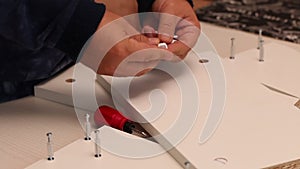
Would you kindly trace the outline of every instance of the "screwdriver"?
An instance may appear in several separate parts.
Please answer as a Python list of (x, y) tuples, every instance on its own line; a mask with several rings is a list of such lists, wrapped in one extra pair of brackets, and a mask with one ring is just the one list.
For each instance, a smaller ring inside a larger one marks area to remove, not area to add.
[(99, 127), (103, 125), (107, 125), (120, 130), (126, 132), (130, 134), (136, 134), (141, 137), (145, 138), (152, 137), (145, 131), (143, 131), (137, 128), (136, 127), (137, 124), (136, 123), (131, 121), (122, 115), (122, 113), (115, 109), (111, 107), (104, 105), (105, 106), (100, 106), (97, 110), (94, 115), (94, 120), (96, 125)]

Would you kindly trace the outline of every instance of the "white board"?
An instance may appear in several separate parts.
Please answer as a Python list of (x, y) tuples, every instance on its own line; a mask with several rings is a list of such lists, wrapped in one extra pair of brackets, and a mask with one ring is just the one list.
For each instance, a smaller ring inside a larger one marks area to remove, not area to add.
[[(191, 162), (195, 168), (259, 168), (296, 159), (300, 157), (299, 145), (300, 139), (297, 134), (300, 122), (299, 110), (292, 105), (298, 100), (296, 99), (273, 92), (260, 84), (264, 83), (295, 95), (300, 96), (299, 84), (300, 56), (299, 52), (278, 44), (273, 43), (265, 45), (265, 62), (262, 63), (258, 62), (258, 51), (253, 49), (237, 54), (235, 60), (229, 60), (226, 58), (221, 60), (226, 74), (226, 85), (227, 90), (224, 115), (222, 121), (212, 137), (202, 145), (198, 142), (209, 111), (212, 98), (212, 92), (210, 80), (204, 65), (198, 63), (198, 58), (194, 56), (187, 57), (186, 62), (197, 76), (197, 81), (200, 86), (198, 92), (201, 97), (197, 119), (195, 117), (195, 123), (191, 124), (192, 128), (183, 141), (175, 145), (175, 150), (170, 152), (182, 165), (187, 160)], [(176, 84), (169, 76), (159, 71), (154, 71), (144, 77), (135, 79), (131, 85), (130, 96), (130, 102), (126, 103), (119, 102), (118, 104), (123, 104), (128, 105), (140, 112), (143, 118), (151, 124), (143, 124), (151, 134), (156, 135), (164, 132), (178, 118), (180, 106), (180, 93)], [(69, 105), (74, 105), (72, 101), (71, 85), (60, 85), (73, 74), (73, 70), (69, 70), (62, 75), (42, 85), (35, 87), (36, 96), (49, 99)], [(152, 92), (153, 99), (160, 99), (159, 90), (162, 90), (168, 100), (166, 105), (156, 119), (157, 111), (152, 117), (150, 113), (141, 113), (148, 110), (151, 105), (149, 101), (149, 94)], [(113, 105), (108, 95), (101, 87), (96, 84), (96, 101)], [(88, 100), (77, 107), (94, 111), (96, 107)], [(220, 159), (224, 158), (228, 161), (225, 165), (221, 162), (215, 161), (216, 157)], [(85, 98), (89, 98), (84, 89), (80, 91)], [(164, 144), (166, 138), (157, 141)], [(79, 65), (79, 69), (83, 68), (87, 70), (84, 66)], [(107, 82), (111, 82), (110, 78), (106, 77)], [(124, 107), (125, 113), (130, 113), (130, 111), (126, 112), (126, 108)], [(160, 89), (153, 92), (153, 89)]]
[[(146, 169), (159, 168), (168, 168), (177, 169), (181, 168), (171, 156), (167, 153), (162, 154), (154, 157), (141, 159), (139, 158), (127, 158), (119, 156), (103, 149), (102, 149), (100, 158), (94, 158), (94, 142), (90, 141), (86, 141), (82, 139), (79, 139), (54, 153), (54, 161), (49, 161), (45, 158), (27, 167), (26, 169), (64, 169), (69, 168), (80, 169), (84, 168), (95, 169), (108, 169), (131, 168), (142, 168)], [(101, 138), (101, 142), (106, 142), (108, 141), (113, 142), (116, 144), (123, 144), (118, 142), (118, 140), (114, 140), (114, 135), (124, 135), (124, 137), (136, 137), (113, 129), (105, 126), (100, 129)], [(140, 138), (140, 143), (145, 149), (149, 148), (154, 149), (163, 149), (157, 144)], [(135, 147), (131, 147), (132, 151), (135, 151)]]
[[(49, 100), (71, 106), (74, 106), (73, 94), (73, 85), (77, 83), (81, 79), (76, 79), (74, 73), (75, 65), (64, 72), (53, 78), (43, 83), (38, 85), (34, 87), (35, 96), (41, 98)], [(93, 112), (98, 108), (94, 107), (91, 100), (90, 94), (87, 86), (82, 86), (80, 90), (76, 90), (78, 95), (83, 98), (84, 98), (84, 102), (78, 106), (79, 108)], [(96, 98), (99, 102), (99, 103), (107, 105), (113, 106), (113, 104), (110, 96), (99, 84), (95, 84), (94, 89), (93, 87), (93, 92), (97, 93)], [(83, 76), (88, 79), (96, 79), (96, 74), (91, 70), (85, 66), (79, 63), (76, 67), (77, 72), (80, 73), (79, 77)], [(75, 81), (71, 83), (65, 81), (69, 79), (74, 79)]]
[[(265, 44), (265, 62), (258, 62), (258, 50), (254, 49), (243, 52), (237, 55), (235, 60), (222, 59), (226, 77), (227, 90), (224, 113), (222, 121), (214, 134), (207, 142), (200, 144), (199, 139), (209, 111), (213, 92), (210, 87), (209, 77), (203, 65), (199, 64), (196, 57), (191, 55), (186, 59), (186, 63), (190, 66), (196, 77), (198, 84), (200, 84), (198, 92), (201, 99), (197, 118), (191, 130), (182, 141), (175, 145), (176, 152), (172, 155), (177, 159), (177, 152), (180, 152), (179, 159), (183, 156), (197, 168), (260, 168), (295, 159), (300, 158), (300, 135), (297, 134), (300, 127), (300, 110), (294, 106), (298, 99), (290, 97), (277, 93), (266, 88), (260, 83), (264, 83), (293, 94), (300, 97), (300, 79), (298, 78), (300, 70), (300, 53), (287, 47), (273, 43)], [(127, 101), (147, 120), (151, 122), (151, 126), (145, 123), (144, 127), (153, 135), (160, 133), (165, 133), (166, 131), (178, 117), (180, 108), (180, 91), (176, 82), (160, 71), (156, 71), (141, 78), (134, 79), (130, 86), (130, 100)], [(163, 91), (167, 102), (162, 112), (156, 119), (150, 116), (147, 110), (151, 105), (150, 98), (155, 96), (155, 89), (159, 89)], [(113, 85), (119, 94), (124, 96), (124, 79), (118, 80), (114, 80), (115, 84)], [(223, 164), (214, 159), (226, 159), (227, 163)], [(103, 76), (108, 83), (112, 83), (111, 77)], [(171, 135), (163, 136), (168, 140), (172, 140)], [(164, 141), (157, 140), (163, 145)]]

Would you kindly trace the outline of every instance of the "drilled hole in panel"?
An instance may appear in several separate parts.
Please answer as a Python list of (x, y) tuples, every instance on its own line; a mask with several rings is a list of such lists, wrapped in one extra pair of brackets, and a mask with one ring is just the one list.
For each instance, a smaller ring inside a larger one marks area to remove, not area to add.
[(184, 165), (185, 168), (183, 169), (190, 169), (191, 166), (190, 162), (185, 162)]
[(227, 164), (228, 160), (226, 158), (220, 157), (219, 158), (215, 158), (214, 161), (224, 165)]
[(76, 80), (72, 78), (68, 78), (70, 79), (66, 79), (65, 82), (70, 83), (74, 83)]
[(210, 61), (207, 59), (200, 59), (199, 62), (202, 63), (208, 63)]

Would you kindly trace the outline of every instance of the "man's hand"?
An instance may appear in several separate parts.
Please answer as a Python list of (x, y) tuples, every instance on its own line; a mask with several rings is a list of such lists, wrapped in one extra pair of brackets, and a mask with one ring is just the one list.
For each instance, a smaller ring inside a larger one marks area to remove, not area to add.
[(135, 36), (127, 38), (123, 40), (117, 44), (112, 48), (109, 51), (105, 56), (101, 63), (97, 72), (99, 74), (118, 76), (139, 76), (144, 74), (156, 67), (158, 63), (162, 60), (170, 60), (171, 58), (161, 50), (156, 48), (159, 41), (159, 39), (150, 38), (150, 39), (145, 36), (141, 35), (135, 35)]
[[(192, 8), (189, 3), (185, 0), (155, 0), (152, 7), (152, 12), (164, 13), (159, 15), (158, 31), (159, 35), (158, 36), (161, 41), (169, 44), (168, 46), (168, 50), (176, 55), (182, 59), (186, 56), (189, 51), (195, 44), (199, 36), (200, 32), (200, 24)], [(178, 36), (178, 41), (171, 43), (175, 34)]]
[(89, 67), (99, 74), (115, 76), (138, 76), (146, 73), (153, 69), (161, 60), (171, 60), (172, 56), (170, 53), (158, 48), (157, 46), (159, 42), (159, 38), (150, 38), (143, 35), (139, 32), (130, 24), (126, 20), (111, 12), (107, 11), (106, 12), (98, 28), (98, 30), (91, 39), (83, 54), (82, 62)]

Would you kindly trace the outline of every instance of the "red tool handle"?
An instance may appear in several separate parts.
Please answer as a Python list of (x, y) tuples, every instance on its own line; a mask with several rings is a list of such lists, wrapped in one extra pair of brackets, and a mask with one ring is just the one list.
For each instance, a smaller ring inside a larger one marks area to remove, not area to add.
[(119, 112), (119, 111), (108, 106), (100, 106), (97, 110), (94, 115), (94, 120), (97, 126), (109, 125), (110, 126), (117, 129), (124, 131), (126, 130), (127, 126), (131, 124), (132, 123)]

